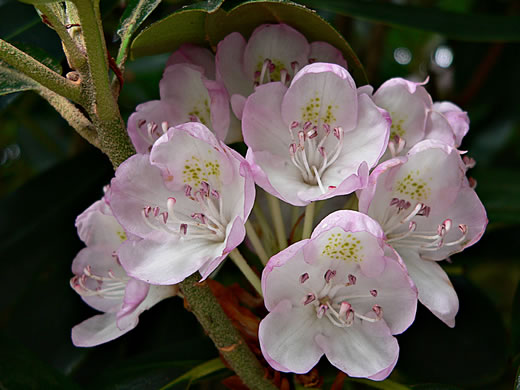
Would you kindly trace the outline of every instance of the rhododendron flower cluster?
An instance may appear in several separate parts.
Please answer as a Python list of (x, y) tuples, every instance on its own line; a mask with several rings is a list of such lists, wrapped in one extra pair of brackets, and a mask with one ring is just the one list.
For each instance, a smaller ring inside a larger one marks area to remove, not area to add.
[[(331, 364), (351, 376), (383, 380), (393, 371), (400, 350), (395, 336), (405, 331), (415, 320), (417, 299), (449, 326), (453, 328), (459, 305), (456, 293), (440, 263), (478, 241), (487, 227), (486, 213), (466, 172), (475, 162), (458, 149), (469, 128), (469, 117), (451, 102), (434, 102), (426, 89), (426, 81), (418, 83), (399, 78), (388, 80), (375, 91), (371, 85), (357, 86), (340, 51), (325, 42), (309, 42), (302, 34), (286, 24), (260, 25), (247, 40), (239, 32), (231, 33), (218, 44), (215, 52), (186, 43), (170, 56), (160, 84), (160, 100), (142, 103), (128, 119), (128, 131), (138, 153), (119, 166), (106, 196), (78, 217), (78, 232), (87, 246), (74, 260), (72, 286), (90, 306), (105, 312), (73, 328), (73, 341), (80, 346), (91, 346), (116, 338), (136, 326), (139, 314), (162, 299), (177, 294), (176, 285), (195, 273), (203, 280), (216, 275), (228, 254), (261, 296), (269, 313), (260, 321), (258, 343), (265, 359), (275, 371), (306, 373), (325, 355)], [(255, 183), (267, 193), (273, 224), (262, 223), (262, 209), (254, 220), (248, 221), (255, 199)], [(280, 214), (279, 201), (294, 210), (305, 205), (305, 218), (301, 231), (295, 221), (287, 247), (286, 223)], [(265, 264), (260, 281), (238, 248), (247, 236), (246, 242)], [(355, 210), (334, 210), (329, 199), (348, 195)], [(319, 200), (330, 213), (320, 223), (314, 223), (314, 209)], [(279, 246), (271, 253), (261, 240), (273, 229)], [(226, 144), (243, 140), (247, 149), (243, 156)]]

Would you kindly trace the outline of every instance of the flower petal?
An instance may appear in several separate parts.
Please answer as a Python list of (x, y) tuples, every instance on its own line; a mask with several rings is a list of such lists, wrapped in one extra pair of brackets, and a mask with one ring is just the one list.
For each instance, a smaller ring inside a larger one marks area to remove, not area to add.
[(253, 85), (254, 81), (252, 76), (248, 77), (244, 74), (243, 67), (243, 58), (246, 45), (246, 41), (241, 34), (237, 32), (233, 32), (220, 41), (217, 47), (216, 58), (216, 76), (218, 81), (222, 81), (225, 85), (230, 95), (239, 94), (248, 97), (253, 91)]
[(398, 251), (405, 264), (412, 279), (416, 285), (418, 290), (418, 297), (421, 303), (427, 307), (430, 311), (450, 327), (455, 327), (455, 317), (459, 308), (459, 303), (457, 295), (447, 275), (437, 262), (421, 259), (415, 251), (408, 250), (404, 248), (399, 248)]
[(255, 29), (250, 38), (244, 50), (244, 72), (247, 78), (253, 80), (255, 73), (261, 71), (265, 59), (269, 59), (275, 67), (274, 71), (270, 75), (270, 81), (280, 81), (280, 72), (284, 68), (292, 77), (293, 73), (291, 64), (296, 61), (301, 67), (307, 64), (310, 51), (310, 47), (305, 37), (296, 30), (285, 24), (264, 24)]
[(322, 125), (326, 123), (332, 128), (341, 126), (346, 133), (356, 127), (358, 111), (356, 86), (349, 73), (338, 65), (333, 64), (315, 63), (305, 67), (295, 76), (283, 99), (281, 111), (285, 123), (289, 124), (295, 121), (302, 123), (309, 121), (318, 127), (318, 131), (322, 130)]
[(145, 300), (149, 291), (150, 285), (139, 280), (131, 278), (128, 282), (125, 290), (125, 294), (122, 306), (117, 314), (117, 326), (123, 330), (128, 327), (135, 327), (132, 320), (129, 321), (129, 317), (131, 317), (131, 313), (135, 311), (138, 306)]
[(342, 53), (337, 49), (333, 46), (326, 42), (317, 41), (310, 44), (310, 50), (309, 59), (310, 63), (317, 62), (332, 63), (337, 64), (347, 69), (347, 61), (343, 57)]
[(383, 319), (372, 323), (367, 321), (357, 322), (352, 326), (348, 328), (340, 328), (332, 325), (325, 328), (323, 334), (318, 334), (315, 339), (317, 344), (325, 351), (325, 355), (331, 363), (333, 365), (350, 376), (355, 377), (367, 377), (374, 376), (379, 380), (384, 379), (380, 373), (389, 371), (389, 368), (394, 366), (399, 352), (399, 347), (397, 341), (391, 334), (390, 330)]
[(120, 330), (116, 325), (116, 313), (105, 313), (107, 314), (97, 315), (92, 317), (80, 323), (72, 328), (72, 341), (75, 346), (80, 347), (90, 347), (99, 345), (115, 339), (130, 331), (133, 328), (128, 328), (124, 330)]
[(166, 63), (166, 68), (172, 65), (182, 63), (187, 63), (200, 66), (203, 70), (203, 74), (210, 80), (215, 80), (215, 55), (209, 50), (189, 43), (185, 43), (180, 46), (168, 59)]
[(323, 354), (322, 348), (313, 340), (320, 329), (320, 324), (315, 312), (311, 307), (294, 308), (289, 300), (281, 301), (260, 323), (259, 330), (260, 347), (264, 356), (271, 366), (279, 371), (285, 372), (306, 373), (316, 365)]
[(459, 107), (454, 104), (450, 102), (437, 102), (433, 104), (433, 109), (438, 112), (444, 115), (450, 124), (453, 130), (455, 137), (455, 146), (459, 147), (462, 142), (463, 137), (466, 135), (469, 129), (469, 118), (467, 112), (462, 111)]

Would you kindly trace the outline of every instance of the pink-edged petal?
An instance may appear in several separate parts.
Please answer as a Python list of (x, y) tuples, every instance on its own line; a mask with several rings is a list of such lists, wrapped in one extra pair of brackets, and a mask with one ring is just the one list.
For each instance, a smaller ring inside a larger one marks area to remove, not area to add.
[(367, 321), (359, 322), (348, 328), (340, 328), (333, 326), (325, 327), (323, 334), (318, 334), (315, 339), (317, 344), (324, 350), (326, 356), (331, 363), (333, 365), (350, 376), (355, 377), (368, 377), (373, 376), (380, 380), (383, 372), (388, 372), (389, 368), (394, 366), (399, 352), (399, 347), (397, 341), (391, 334), (390, 330), (383, 319), (372, 323)]
[(388, 111), (392, 119), (391, 136), (397, 135), (405, 140), (408, 148), (424, 138), (427, 115), (427, 111), (432, 107), (431, 98), (422, 85), (424, 83), (415, 83), (399, 78), (395, 78), (387, 81), (374, 93), (373, 98), (376, 105), (383, 108)]
[(163, 175), (166, 186), (172, 190), (181, 191), (187, 184), (197, 189), (204, 180), (215, 188), (220, 187), (220, 183), (225, 185), (230, 183), (234, 180), (233, 166), (228, 155), (224, 151), (224, 147), (204, 125), (196, 122), (190, 122), (172, 128), (155, 143), (150, 155), (152, 165), (159, 167)]
[(247, 100), (243, 111), (242, 122), (244, 141), (253, 151), (268, 151), (284, 158), (289, 159), (289, 145), (291, 141), (289, 130), (289, 125), (283, 121), (281, 114), (281, 106), (284, 95), (288, 90), (282, 83), (270, 83), (258, 87), (255, 92)]
[(222, 255), (225, 246), (224, 242), (211, 242), (206, 239), (191, 238), (184, 241), (174, 239), (164, 242), (157, 242), (150, 240), (125, 241), (118, 252), (121, 263), (129, 275), (135, 278), (152, 284), (167, 285), (178, 283), (197, 271), (205, 264)]
[(398, 252), (406, 265), (411, 278), (417, 286), (419, 301), (424, 305), (435, 315), (450, 327), (455, 327), (455, 317), (459, 308), (459, 303), (457, 295), (447, 275), (440, 265), (434, 261), (422, 260), (416, 252), (403, 248), (397, 248)]
[(130, 319), (131, 315), (144, 300), (149, 292), (150, 285), (142, 281), (131, 278), (128, 282), (125, 290), (125, 294), (121, 308), (117, 313), (117, 326), (123, 330), (128, 327), (134, 327), (133, 320)]
[(250, 38), (244, 50), (244, 72), (247, 78), (253, 80), (256, 72), (261, 72), (265, 59), (269, 59), (275, 67), (270, 76), (270, 81), (280, 81), (280, 73), (283, 68), (292, 76), (293, 72), (291, 64), (296, 61), (300, 67), (307, 63), (310, 51), (310, 47), (305, 37), (296, 30), (285, 24), (264, 24), (255, 29)]
[(463, 138), (467, 133), (469, 129), (469, 118), (467, 112), (462, 111), (458, 106), (450, 102), (437, 102), (433, 104), (433, 110), (443, 114), (450, 124), (453, 130), (455, 137), (455, 145), (456, 147), (460, 146)]
[(80, 238), (87, 246), (101, 246), (110, 248), (115, 251), (120, 243), (126, 238), (126, 234), (113, 215), (106, 201), (103, 199), (96, 202), (76, 218), (75, 224)]
[[(79, 279), (87, 267), (93, 275), (109, 278), (109, 273), (120, 279), (126, 280), (126, 273), (112, 255), (113, 249), (102, 247), (88, 247), (82, 249), (75, 258), (72, 264), (72, 271)], [(113, 283), (109, 286), (114, 293), (105, 296), (101, 290), (98, 294), (96, 292), (108, 287), (103, 283), (87, 277), (82, 282), (81, 286), (78, 279), (72, 278), (71, 285), (81, 296), (83, 300), (90, 306), (100, 311), (107, 312), (114, 312), (118, 310), (122, 303), (124, 294), (125, 284), (122, 282), (117, 284)]]
[[(117, 320), (116, 324), (118, 328), (124, 330), (128, 328), (133, 329), (138, 323), (140, 314), (149, 309), (159, 302), (165, 299), (176, 295), (179, 291), (179, 287), (176, 285), (159, 286), (155, 285), (148, 285), (143, 282), (139, 282), (147, 285), (146, 294), (141, 302), (130, 311), (125, 311), (125, 305), (117, 314)], [(138, 294), (142, 295), (143, 288), (145, 287), (141, 286), (136, 289)]]
[(310, 49), (309, 60), (311, 63), (316, 62), (332, 63), (337, 64), (347, 69), (347, 62), (344, 58), (341, 52), (333, 46), (325, 42), (318, 41), (310, 43)]
[(133, 328), (127, 328), (124, 330), (120, 330), (116, 325), (116, 313), (104, 313), (106, 314), (97, 315), (90, 318), (73, 327), (71, 335), (73, 344), (78, 347), (91, 347), (99, 345), (115, 339), (130, 331)]
[(357, 89), (358, 95), (359, 96), (363, 94), (365, 94), (369, 96), (370, 97), (372, 97), (374, 89), (373, 86), (367, 84), (362, 86)]
[(208, 91), (210, 98), (210, 111), (211, 127), (219, 139), (222, 140), (226, 139), (226, 138), (230, 124), (230, 111), (229, 106), (230, 102), (228, 93), (223, 84), (219, 82), (208, 80), (203, 80), (204, 84)]
[(240, 244), (244, 240), (246, 232), (245, 230), (244, 221), (238, 216), (232, 223), (228, 225), (226, 235), (226, 245), (223, 250), (222, 255), (207, 263), (200, 268), (199, 271), (202, 277), (202, 280), (206, 279), (220, 264), (227, 255)]
[(374, 381), (381, 381), (385, 379), (390, 375), (394, 368), (397, 362), (398, 358), (398, 354), (397, 354), (393, 363), (385, 369), (381, 370), (381, 371), (374, 375), (369, 376), (366, 378), (370, 379)]
[[(391, 186), (387, 187), (386, 184), (388, 176), (388, 172), (398, 172), (395, 168), (403, 164), (408, 159), (405, 157), (398, 157), (384, 161), (375, 168), (370, 175), (367, 187), (357, 192), (359, 211), (372, 216), (377, 215), (375, 216), (383, 215), (384, 211), (388, 205), (392, 194), (387, 191), (377, 191), (378, 184), (391, 189)], [(372, 212), (369, 214), (369, 208)]]
[(243, 96), (238, 94), (233, 94), (230, 99), (232, 110), (236, 117), (240, 120), (242, 119), (243, 112), (245, 105), (246, 101), (246, 97)]
[(150, 228), (143, 218), (143, 209), (148, 206), (153, 207), (164, 204), (171, 194), (165, 186), (160, 170), (149, 163), (149, 156), (143, 155), (134, 155), (121, 164), (116, 171), (115, 177), (111, 183), (110, 203), (115, 216), (120, 224), (128, 231), (140, 237), (144, 237), (150, 235), (156, 235), (158, 232)]
[(295, 121), (302, 123), (309, 121), (318, 126), (319, 132), (324, 123), (333, 127), (341, 127), (347, 132), (356, 127), (358, 111), (356, 86), (350, 74), (343, 68), (334, 64), (315, 63), (305, 67), (296, 75), (283, 99), (281, 111), (285, 123), (289, 124)]
[[(307, 271), (304, 261), (303, 254), (303, 247), (310, 241), (307, 239), (295, 243), (271, 257), (263, 271), (261, 280), (265, 306), (270, 311), (274, 310), (275, 306), (281, 301), (288, 300), (292, 302), (295, 306), (302, 297), (295, 297), (295, 292), (300, 290), (302, 286), (297, 277)], [(274, 278), (270, 275), (274, 272)], [(304, 296), (303, 289), (301, 296)]]
[(205, 76), (209, 79), (215, 80), (215, 55), (209, 50), (189, 43), (185, 43), (180, 46), (168, 59), (166, 63), (166, 68), (172, 65), (182, 63), (187, 63), (197, 65), (201, 67)]
[(222, 81), (225, 85), (230, 95), (239, 94), (247, 97), (253, 90), (253, 85), (254, 81), (253, 76), (249, 77), (244, 74), (243, 69), (243, 58), (246, 45), (246, 41), (241, 34), (237, 32), (233, 32), (220, 41), (217, 47), (216, 60), (216, 76), (218, 81)]
[(427, 122), (425, 138), (438, 140), (451, 146), (456, 146), (455, 134), (449, 122), (446, 117), (442, 114), (436, 111), (430, 111)]
[(183, 120), (172, 125), (174, 125), (196, 119), (207, 126), (211, 126), (211, 98), (208, 89), (205, 85), (203, 75), (191, 66), (187, 64), (175, 64), (166, 69), (159, 85), (161, 100), (165, 101), (175, 106), (176, 111), (183, 115)]
[[(375, 166), (386, 149), (389, 134), (390, 120), (387, 113), (376, 106), (367, 95), (363, 95), (359, 97), (359, 121), (355, 129), (345, 134), (342, 151), (338, 159), (324, 173), (322, 180), (325, 186), (338, 186), (344, 178), (357, 172), (361, 163), (365, 161), (369, 169)], [(357, 190), (363, 186), (360, 186), (349, 191)], [(368, 180), (368, 174), (364, 181), (365, 184)]]
[(307, 373), (316, 365), (323, 354), (322, 348), (313, 340), (321, 327), (315, 312), (311, 307), (293, 308), (291, 302), (286, 300), (279, 303), (261, 322), (259, 328), (259, 335), (260, 345), (263, 355), (272, 367), (283, 372)]

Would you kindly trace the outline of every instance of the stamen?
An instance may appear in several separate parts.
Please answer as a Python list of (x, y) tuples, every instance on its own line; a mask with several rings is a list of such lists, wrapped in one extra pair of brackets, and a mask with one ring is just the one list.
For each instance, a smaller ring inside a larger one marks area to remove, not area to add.
[(332, 270), (330, 269), (328, 270), (327, 270), (324, 276), (326, 282), (328, 283), (334, 278), (336, 274), (336, 270)]
[(341, 303), (340, 308), (338, 313), (340, 317), (341, 317), (347, 314), (347, 312), (351, 310), (351, 304), (345, 301)]
[(309, 278), (309, 277), (308, 273), (305, 273), (301, 275), (299, 281), (300, 279), (300, 283), (302, 283), (302, 284), (308, 280)]
[(169, 126), (167, 121), (163, 121), (161, 124), (162, 130), (164, 135), (168, 130), (169, 128)]
[(328, 307), (326, 304), (321, 304), (317, 309), (317, 316), (320, 320), (322, 318), (325, 313), (327, 313)]
[(345, 285), (348, 286), (355, 285), (357, 280), (357, 279), (354, 275), (350, 274), (348, 276), (348, 283)]
[(299, 69), (299, 63), (297, 61), (293, 61), (292, 63), (291, 61), (291, 69), (293, 70), (293, 74), (294, 74), (298, 73)]
[(186, 223), (184, 223), (180, 225), (180, 232), (182, 235), (186, 235), (187, 233), (187, 227), (188, 227)]
[(382, 318), (383, 316), (383, 311), (381, 307), (381, 306), (377, 305), (374, 305), (372, 309), (376, 315), (376, 316), (378, 320)]
[(378, 293), (377, 290), (373, 289), (374, 290), (370, 290), (370, 294), (374, 297), (377, 297)]
[(305, 298), (304, 298), (302, 303), (305, 305), (309, 305), (308, 304), (313, 302), (316, 298), (316, 296), (312, 293), (308, 293), (310, 294), (307, 294)]

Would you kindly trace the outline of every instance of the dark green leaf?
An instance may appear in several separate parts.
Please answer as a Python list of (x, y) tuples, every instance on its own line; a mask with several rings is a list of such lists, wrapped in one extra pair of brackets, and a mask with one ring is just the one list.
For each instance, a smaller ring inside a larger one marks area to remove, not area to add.
[[(40, 89), (41, 85), (0, 60), (0, 96), (12, 93), (30, 90), (35, 90)], [(38, 48), (26, 45), (19, 44), (17, 47), (30, 55), (51, 69), (60, 74), (62, 70), (59, 62), (55, 59), (49, 56), (42, 50)]]
[(499, 312), (486, 295), (465, 278), (461, 276), (451, 276), (450, 278), (458, 295), (460, 303), (460, 308), (456, 318), (456, 324), (453, 329), (448, 327), (421, 305), (419, 306), (416, 320), (408, 330), (398, 337), (400, 346), (400, 356), (397, 365), (398, 370), (418, 382), (428, 382), (447, 383), (463, 387), (488, 385), (502, 375), (507, 365), (508, 353), (508, 348), (506, 331)]
[(374, 381), (367, 379), (348, 378), (348, 381), (354, 382), (362, 384), (371, 388), (383, 390), (410, 390), (410, 387), (395, 382), (388, 379), (383, 381)]
[(512, 311), (512, 318), (511, 322), (512, 330), (512, 351), (514, 355), (520, 354), (520, 280), (517, 286), (515, 295), (513, 300)]
[(514, 390), (520, 390), (520, 365), (517, 369), (515, 380), (514, 386)]
[(187, 382), (191, 383), (204, 377), (226, 368), (226, 367), (220, 358), (216, 358), (198, 365), (179, 377), (169, 383), (161, 388), (161, 390), (171, 389), (177, 384), (188, 381)]
[(514, 42), (520, 41), (520, 16), (504, 16), (484, 14), (467, 14), (447, 11), (431, 7), (423, 7), (385, 3), (362, 0), (297, 0), (303, 4), (343, 15), (393, 26), (409, 28), (438, 33), (452, 39), (487, 42), (499, 41)]
[(130, 0), (121, 18), (117, 32), (117, 33), (121, 39), (121, 49), (117, 59), (117, 63), (120, 64), (126, 59), (128, 48), (131, 38), (134, 33), (157, 6), (160, 4), (161, 0)]
[(0, 335), (0, 365), (0, 388), (5, 389), (79, 389), (79, 387), (69, 379), (55, 370), (28, 350), (14, 340), (12, 336), (2, 332)]
[(460, 388), (452, 385), (436, 384), (418, 384), (420, 385), (415, 385), (411, 386), (411, 390), (460, 390)]
[(222, 8), (216, 2), (213, 7), (192, 6), (184, 8), (143, 30), (133, 41), (131, 50), (132, 56), (136, 57), (174, 51), (183, 43), (188, 42), (199, 45), (210, 44), (213, 48), (227, 35), (235, 30), (241, 33), (248, 38), (254, 29), (264, 23), (287, 23), (305, 35), (309, 41), (326, 41), (341, 50), (349, 65), (349, 69), (360, 86), (366, 83), (366, 76), (359, 60), (351, 48), (341, 35), (315, 12), (305, 7), (286, 0), (278, 1), (272, 0), (268, 1), (255, 0), (245, 2), (227, 11)]

